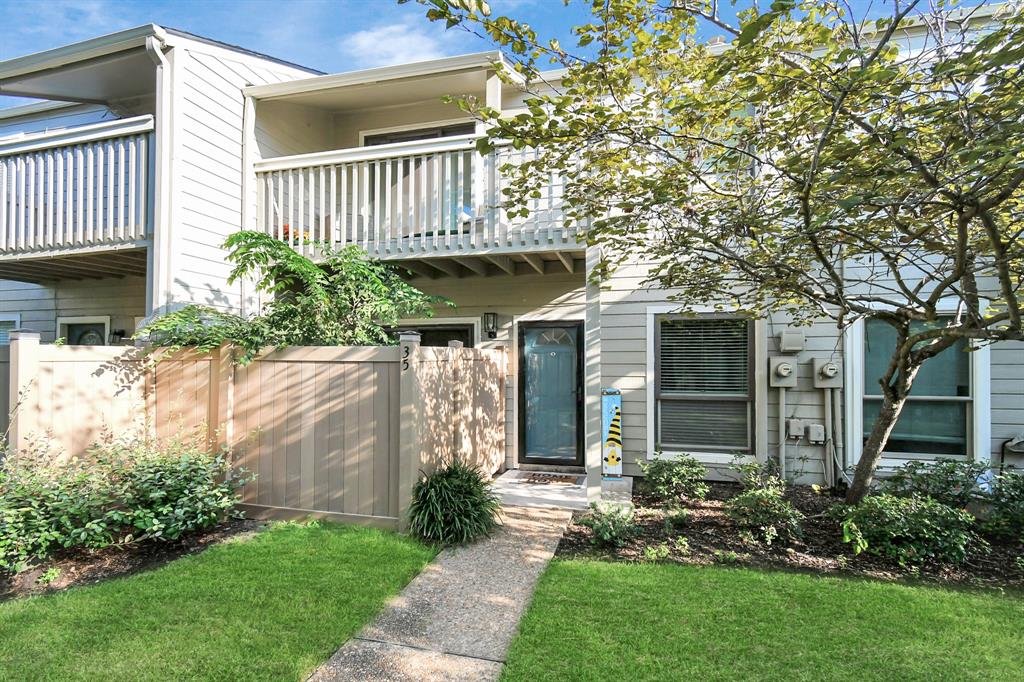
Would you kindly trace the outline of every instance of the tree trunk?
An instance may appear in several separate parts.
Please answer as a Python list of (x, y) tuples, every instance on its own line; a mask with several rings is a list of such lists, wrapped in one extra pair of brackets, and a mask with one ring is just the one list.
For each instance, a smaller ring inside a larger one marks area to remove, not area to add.
[(886, 391), (878, 416), (866, 441), (856, 468), (854, 478), (845, 498), (846, 504), (857, 504), (869, 493), (874, 473), (882, 457), (883, 450), (903, 408), (906, 401), (906, 391), (901, 391), (895, 395)]

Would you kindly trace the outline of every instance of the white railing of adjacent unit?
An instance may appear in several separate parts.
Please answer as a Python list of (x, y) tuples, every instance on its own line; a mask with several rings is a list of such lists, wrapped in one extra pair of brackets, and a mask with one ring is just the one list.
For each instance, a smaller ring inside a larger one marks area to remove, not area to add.
[(0, 254), (11, 254), (73, 250), (77, 248), (136, 242), (149, 236), (149, 186), (153, 121), (151, 115), (92, 124), (65, 130), (0, 139)]
[(504, 163), (522, 161), (530, 154), (505, 147), (483, 157), (475, 151), (475, 136), (461, 136), (276, 158), (257, 162), (257, 228), (286, 241), (307, 255), (316, 255), (317, 243), (358, 245), (376, 257), (414, 257), (421, 254), (571, 248), (576, 246), (575, 231), (565, 225), (562, 214), (562, 183), (552, 177), (532, 204), (529, 217), (511, 217), (499, 207), (503, 179), (498, 170)]

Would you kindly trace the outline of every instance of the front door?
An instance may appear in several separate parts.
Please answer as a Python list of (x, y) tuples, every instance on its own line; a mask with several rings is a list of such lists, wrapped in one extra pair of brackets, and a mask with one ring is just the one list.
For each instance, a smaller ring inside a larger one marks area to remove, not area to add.
[(519, 462), (533, 464), (582, 465), (582, 343), (583, 327), (581, 322), (535, 322), (519, 324)]

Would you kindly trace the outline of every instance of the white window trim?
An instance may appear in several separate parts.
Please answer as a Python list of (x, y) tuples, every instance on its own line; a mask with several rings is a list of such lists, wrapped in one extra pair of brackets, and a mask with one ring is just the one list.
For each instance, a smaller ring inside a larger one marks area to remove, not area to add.
[(480, 329), (481, 325), (481, 321), (479, 317), (474, 317), (463, 316), (459, 317), (439, 317), (399, 319), (397, 326), (415, 326), (419, 327), (432, 326), (467, 325), (472, 325), (472, 335), (474, 347), (478, 347), (481, 341)]
[(471, 123), (476, 121), (471, 117), (464, 117), (460, 118), (446, 119), (431, 121), (406, 124), (381, 128), (359, 130), (359, 147), (365, 147), (365, 138), (369, 136), (408, 131)]
[[(754, 422), (753, 426), (754, 448), (752, 455), (740, 459), (767, 461), (767, 379), (766, 374), (767, 360), (767, 321), (763, 318), (754, 319)], [(674, 304), (653, 304), (646, 307), (646, 372), (645, 377), (646, 399), (646, 458), (650, 460), (660, 458), (655, 452), (655, 439), (657, 404), (655, 394), (655, 327), (658, 316), (681, 313), (681, 306)], [(695, 452), (688, 453), (705, 464), (729, 464), (736, 460), (735, 453)], [(712, 306), (689, 307), (688, 311), (698, 315), (735, 312), (735, 308), (719, 308)], [(672, 459), (684, 453), (672, 451), (664, 451), (659, 454), (661, 459)]]
[(70, 324), (89, 324), (102, 323), (104, 326), (104, 346), (109, 344), (111, 320), (110, 316), (71, 316), (67, 317), (57, 317), (56, 324), (57, 325), (56, 334), (58, 338), (63, 338), (62, 326)]
[[(864, 378), (865, 346), (865, 322), (860, 318), (849, 327), (844, 335), (844, 402), (845, 422), (844, 465), (849, 470), (858, 463), (863, 449), (863, 403), (865, 392)], [(973, 461), (989, 461), (991, 457), (991, 383), (990, 344), (977, 346), (970, 354), (971, 426), (971, 453), (964, 453)], [(900, 467), (910, 461), (921, 461), (921, 457), (913, 458), (887, 457), (883, 455), (878, 466), (884, 469)], [(937, 313), (956, 313), (956, 302), (940, 302)]]

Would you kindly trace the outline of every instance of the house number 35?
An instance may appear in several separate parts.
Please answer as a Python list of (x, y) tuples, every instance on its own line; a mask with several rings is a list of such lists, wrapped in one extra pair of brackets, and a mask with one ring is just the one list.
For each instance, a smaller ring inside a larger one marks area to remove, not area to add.
[(409, 369), (409, 357), (411, 353), (410, 346), (404, 345), (402, 348), (402, 364), (401, 371), (405, 371)]

